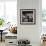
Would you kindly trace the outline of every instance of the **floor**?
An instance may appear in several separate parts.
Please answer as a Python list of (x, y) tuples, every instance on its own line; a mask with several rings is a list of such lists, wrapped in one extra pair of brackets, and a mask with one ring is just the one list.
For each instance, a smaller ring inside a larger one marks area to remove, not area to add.
[(0, 42), (0, 46), (5, 46), (5, 42), (3, 41), (4, 42)]

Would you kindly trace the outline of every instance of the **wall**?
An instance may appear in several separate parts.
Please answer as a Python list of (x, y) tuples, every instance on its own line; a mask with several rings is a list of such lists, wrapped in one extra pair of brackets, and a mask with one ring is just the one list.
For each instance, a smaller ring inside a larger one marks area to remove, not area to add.
[[(42, 7), (41, 3), (42, 5), (42, 0), (17, 0), (17, 8), (18, 14), (17, 12), (18, 24), (18, 29), (17, 27), (18, 31), (18, 39), (29, 39), (32, 45), (33, 46), (40, 46), (40, 41), (41, 29), (41, 12), (42, 8), (40, 7)], [(36, 24), (34, 25), (21, 25), (20, 22), (20, 9), (36, 9)], [(40, 13), (39, 14), (39, 12), (40, 12)]]

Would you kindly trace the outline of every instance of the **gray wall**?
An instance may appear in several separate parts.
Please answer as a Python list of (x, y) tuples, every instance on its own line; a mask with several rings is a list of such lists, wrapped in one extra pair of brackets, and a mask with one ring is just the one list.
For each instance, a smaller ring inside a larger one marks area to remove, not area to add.
[[(40, 46), (40, 41), (41, 29), (41, 22), (42, 24), (41, 20), (42, 22), (41, 17), (41, 12), (42, 8), (40, 7), (42, 7), (41, 3), (42, 5), (42, 0), (16, 0), (18, 1), (17, 4), (17, 11), (18, 11), (17, 15), (18, 21), (18, 29), (17, 27), (18, 31), (18, 40), (21, 39), (29, 39), (32, 45), (35, 46)], [(36, 9), (36, 24), (34, 25), (21, 25), (20, 22), (20, 9)], [(40, 13), (39, 14), (39, 12), (40, 12)]]

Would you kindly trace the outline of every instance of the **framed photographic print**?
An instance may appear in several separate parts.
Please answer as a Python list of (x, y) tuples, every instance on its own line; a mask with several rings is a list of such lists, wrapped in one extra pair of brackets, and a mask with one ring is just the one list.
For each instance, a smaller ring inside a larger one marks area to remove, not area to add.
[(32, 24), (30, 25), (35, 24), (36, 24), (36, 9), (20, 9), (20, 24), (23, 24), (21, 25), (26, 24), (24, 25)]

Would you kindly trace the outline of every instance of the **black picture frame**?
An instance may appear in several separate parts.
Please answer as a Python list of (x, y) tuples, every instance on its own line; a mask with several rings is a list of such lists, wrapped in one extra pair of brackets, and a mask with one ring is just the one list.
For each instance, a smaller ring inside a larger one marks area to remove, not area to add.
[(31, 25), (36, 24), (36, 9), (20, 9), (20, 24), (25, 25)]

